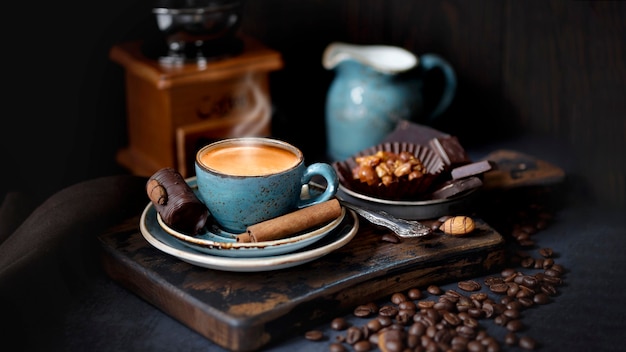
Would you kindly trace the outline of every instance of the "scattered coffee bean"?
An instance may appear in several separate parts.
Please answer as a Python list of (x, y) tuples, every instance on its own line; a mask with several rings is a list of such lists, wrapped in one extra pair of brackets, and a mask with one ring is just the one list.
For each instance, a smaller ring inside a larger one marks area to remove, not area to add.
[(334, 330), (344, 330), (348, 328), (350, 326), (349, 325), (346, 319), (341, 317), (337, 317), (331, 321), (331, 328)]
[(310, 330), (305, 333), (305, 338), (312, 341), (319, 341), (323, 339), (324, 338), (324, 334), (322, 331), (318, 330)]
[(466, 281), (462, 281), (457, 284), (457, 285), (461, 290), (468, 291), (475, 291), (480, 290), (481, 286), (477, 281), (472, 280), (468, 280)]
[[(509, 346), (518, 346), (524, 349), (535, 349), (538, 343), (526, 336), (520, 338), (515, 333), (525, 328), (522, 318), (524, 309), (537, 305), (548, 304), (558, 293), (557, 288), (563, 284), (565, 269), (554, 260), (558, 257), (551, 248), (542, 247), (538, 249), (539, 258), (533, 258), (528, 248), (536, 246), (536, 233), (547, 226), (552, 217), (545, 208), (532, 203), (531, 206), (494, 219), (485, 219), (490, 225), (508, 230), (509, 235), (517, 241), (517, 248), (508, 257), (510, 266), (503, 270), (497, 275), (487, 277), (483, 282), (488, 292), (483, 292), (480, 284), (473, 280), (457, 281), (457, 287), (462, 291), (450, 290), (444, 292), (435, 283), (424, 288), (431, 297), (424, 299), (422, 288), (414, 287), (403, 293), (395, 293), (390, 296), (391, 304), (378, 305), (372, 302), (354, 308), (354, 316), (362, 318), (376, 316), (360, 327), (343, 327), (345, 334), (337, 336), (337, 341), (331, 344), (331, 352), (342, 352), (347, 349), (341, 342), (349, 343), (354, 351), (367, 351), (377, 346), (380, 351), (387, 352), (411, 350), (428, 351), (500, 351), (500, 346), (496, 338), (489, 335), (481, 324), (486, 319), (507, 330), (503, 343)], [(339, 330), (343, 322), (332, 320), (331, 328)], [(496, 221), (505, 219), (510, 222), (508, 227)], [(450, 217), (435, 222), (439, 226)]]
[(519, 339), (518, 344), (521, 348), (529, 350), (534, 350), (537, 346), (537, 344), (535, 340), (528, 336), (524, 336)]
[(372, 347), (370, 342), (367, 340), (360, 340), (353, 345), (353, 348), (355, 352), (365, 352), (371, 350)]
[(433, 295), (441, 295), (443, 292), (439, 286), (435, 285), (431, 285), (427, 287), (427, 292)]
[(348, 350), (344, 345), (338, 342), (334, 342), (330, 344), (329, 348), (329, 352), (347, 352)]
[(382, 236), (381, 239), (386, 242), (393, 243), (395, 244), (400, 243), (400, 238), (397, 236), (393, 234), (387, 233)]

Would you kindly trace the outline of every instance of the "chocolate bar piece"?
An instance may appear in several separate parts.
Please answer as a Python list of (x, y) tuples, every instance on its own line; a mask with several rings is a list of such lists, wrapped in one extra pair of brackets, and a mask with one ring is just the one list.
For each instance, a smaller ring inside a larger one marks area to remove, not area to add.
[(444, 138), (449, 136), (449, 135), (431, 127), (404, 120), (403, 120), (398, 123), (396, 127), (383, 141), (383, 143), (388, 142), (404, 142), (426, 146), (428, 145), (428, 141), (434, 138)]
[(443, 183), (440, 188), (434, 191), (431, 195), (431, 199), (446, 199), (470, 190), (476, 188), (481, 187), (484, 183), (476, 176), (471, 176), (466, 178), (453, 180), (449, 180)]
[(471, 161), (470, 157), (460, 143), (456, 136), (449, 136), (445, 137), (437, 137), (430, 140), (428, 144), (442, 159), (448, 168), (452, 168), (470, 163)]
[(187, 184), (182, 175), (172, 168), (164, 168), (159, 170), (151, 176), (146, 185), (146, 190), (149, 198), (162, 219), (166, 224), (174, 229), (191, 234), (197, 234), (205, 225), (209, 215), (208, 208), (197, 197), (189, 185)]
[(487, 160), (480, 160), (482, 161), (475, 162), (458, 167), (451, 170), (451, 175), (452, 179), (459, 179), (471, 176), (477, 176), (494, 168), (495, 164)]

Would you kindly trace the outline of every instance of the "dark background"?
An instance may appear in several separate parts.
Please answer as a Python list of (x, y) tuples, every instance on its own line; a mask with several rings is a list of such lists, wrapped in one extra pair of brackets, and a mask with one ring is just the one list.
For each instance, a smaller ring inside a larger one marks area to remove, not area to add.
[[(510, 139), (522, 134), (554, 139), (571, 147), (577, 157), (571, 161), (589, 200), (616, 205), (626, 205), (626, 1), (553, 1), (449, 0), (443, 1), (383, 0), (248, 0), (240, 30), (281, 53), (285, 62), (283, 70), (271, 74), (275, 134), (299, 145), (308, 156), (324, 155), (324, 101), (327, 88), (334, 75), (321, 67), (321, 54), (331, 41), (402, 46), (419, 55), (429, 52), (444, 56), (455, 68), (459, 81), (457, 95), (449, 111), (434, 123), (434, 127), (459, 136), (464, 146), (471, 148), (496, 139)], [(64, 186), (95, 177), (124, 172), (115, 162), (115, 153), (127, 143), (123, 69), (108, 58), (109, 49), (116, 43), (159, 36), (151, 10), (153, 1), (112, 0), (105, 2), (12, 2), (3, 10), (10, 24), (5, 26), (3, 55), (4, 111), (1, 130), (2, 170), (2, 198), (8, 192), (23, 192), (38, 202)]]

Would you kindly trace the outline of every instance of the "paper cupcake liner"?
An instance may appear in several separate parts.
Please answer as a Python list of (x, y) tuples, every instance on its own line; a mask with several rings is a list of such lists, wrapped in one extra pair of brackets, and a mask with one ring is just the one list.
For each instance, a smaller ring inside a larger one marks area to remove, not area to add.
[[(444, 171), (445, 165), (442, 159), (431, 149), (425, 146), (404, 142), (388, 142), (366, 149), (343, 161), (334, 162), (333, 166), (337, 172), (341, 184), (347, 188), (355, 192), (383, 199), (394, 200), (418, 200), (427, 197), (431, 191), (431, 187)], [(380, 151), (390, 152), (397, 154), (406, 151), (414, 155), (426, 167), (427, 173), (421, 177), (411, 180), (401, 179), (388, 185), (379, 184), (371, 186), (357, 179), (353, 179), (352, 170), (359, 164), (355, 161), (357, 157), (371, 155), (375, 154)]]

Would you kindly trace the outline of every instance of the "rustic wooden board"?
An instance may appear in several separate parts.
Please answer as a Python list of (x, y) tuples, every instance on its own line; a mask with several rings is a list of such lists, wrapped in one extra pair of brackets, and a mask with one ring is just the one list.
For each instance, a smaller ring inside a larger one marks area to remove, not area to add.
[(197, 332), (219, 345), (234, 351), (254, 350), (350, 310), (359, 304), (369, 302), (412, 287), (425, 287), (430, 284), (470, 277), (499, 269), (504, 262), (504, 240), (500, 234), (480, 219), (476, 219), (477, 229), (468, 237), (458, 238), (438, 233), (421, 239), (405, 239), (396, 244), (382, 241), (381, 236), (388, 232), (361, 219), (358, 233), (347, 245), (317, 260), (295, 267), (273, 271), (248, 273), (219, 271), (194, 266), (162, 252), (151, 246), (142, 236), (138, 228), (139, 219), (135, 218), (99, 236), (103, 250), (102, 260), (105, 271), (114, 280)]

